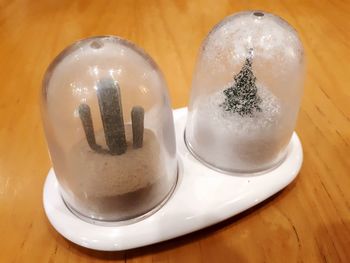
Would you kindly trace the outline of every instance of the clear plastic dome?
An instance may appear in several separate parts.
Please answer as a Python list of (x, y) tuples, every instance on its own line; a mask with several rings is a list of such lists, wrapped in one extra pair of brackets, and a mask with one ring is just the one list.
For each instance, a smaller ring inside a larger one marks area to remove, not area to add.
[(54, 170), (60, 186), (63, 198), (72, 211), (86, 219), (109, 221), (119, 221), (137, 218), (159, 207), (170, 194), (176, 183), (177, 173), (176, 147), (172, 112), (169, 101), (167, 87), (162, 74), (152, 59), (137, 47), (129, 42), (113, 36), (103, 36), (90, 38), (79, 41), (65, 49), (49, 66), (43, 81), (42, 112), (45, 131)]
[(274, 15), (259, 11), (250, 11), (236, 14), (228, 17), (218, 24), (209, 34), (202, 45), (193, 79), (191, 99), (189, 107), (189, 115), (186, 127), (186, 144), (195, 157), (212, 167), (227, 172), (258, 172), (272, 167), (282, 160), (294, 129), (300, 104), (303, 89), (304, 69), (304, 59), (303, 48), (296, 31), (285, 21)]

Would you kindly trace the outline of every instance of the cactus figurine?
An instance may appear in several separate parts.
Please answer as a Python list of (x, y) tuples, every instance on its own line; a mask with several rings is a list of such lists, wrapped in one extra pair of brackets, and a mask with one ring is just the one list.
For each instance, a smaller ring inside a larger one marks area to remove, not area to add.
[[(91, 115), (90, 107), (84, 103), (79, 105), (78, 111), (84, 130), (87, 141), (91, 149), (99, 153), (107, 153), (113, 155), (121, 155), (127, 151), (127, 146), (123, 116), (120, 88), (112, 79), (103, 79), (97, 82), (97, 94), (101, 117), (104, 131), (106, 143), (108, 150), (104, 149), (99, 145), (96, 142)], [(144, 109), (138, 105), (132, 108), (131, 116), (132, 120), (133, 142), (133, 148), (137, 149), (143, 147), (144, 119)]]
[(132, 122), (133, 142), (133, 148), (138, 149), (136, 148), (141, 148), (143, 144), (144, 122), (144, 110), (143, 108), (139, 106), (136, 106), (132, 108), (131, 116)]
[(122, 107), (120, 89), (118, 85), (111, 79), (103, 79), (98, 82), (97, 86), (98, 88), (97, 93), (100, 111), (105, 134), (106, 143), (112, 155), (113, 154), (122, 154), (126, 151), (127, 147), (126, 141)]
[(100, 146), (96, 144), (95, 134), (94, 133), (93, 124), (91, 116), (91, 112), (90, 107), (86, 104), (81, 104), (78, 109), (80, 118), (81, 118), (82, 123), (88, 144), (89, 144), (90, 148), (96, 151), (100, 151), (101, 149), (101, 147)]

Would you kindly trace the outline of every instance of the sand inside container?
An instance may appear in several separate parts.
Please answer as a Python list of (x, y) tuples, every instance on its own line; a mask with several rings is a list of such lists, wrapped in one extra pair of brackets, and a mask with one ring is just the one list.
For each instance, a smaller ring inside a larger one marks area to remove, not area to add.
[[(161, 154), (159, 143), (155, 135), (151, 130), (144, 129), (144, 140), (142, 148), (134, 149), (132, 145), (132, 130), (130, 125), (126, 125), (125, 129), (128, 147), (126, 153), (119, 155), (112, 155), (104, 153), (97, 153), (90, 148), (85, 139), (72, 147), (67, 158), (69, 175), (64, 183), (71, 192), (66, 195), (67, 201), (75, 210), (84, 215), (104, 220), (125, 220), (139, 216), (149, 211), (163, 201), (171, 189), (173, 182), (169, 181)], [(96, 139), (98, 143), (104, 141), (103, 131), (96, 133)]]

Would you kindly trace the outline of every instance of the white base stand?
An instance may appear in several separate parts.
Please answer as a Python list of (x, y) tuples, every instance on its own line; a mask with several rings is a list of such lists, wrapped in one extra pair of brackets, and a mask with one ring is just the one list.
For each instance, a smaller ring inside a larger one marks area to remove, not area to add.
[(224, 174), (213, 170), (204, 165), (194, 158), (188, 150), (184, 142), (184, 130), (187, 114), (187, 108), (174, 110), (174, 116), (179, 162), (179, 177), (177, 186), (172, 196), (160, 210), (148, 217), (133, 224), (117, 226), (101, 226), (88, 223), (78, 218), (67, 208), (62, 199), (59, 190), (59, 186), (53, 170), (49, 171), (44, 187), (43, 199), (45, 212), (53, 227), (62, 235), (69, 240), (84, 247), (98, 250), (113, 251), (130, 249), (156, 243), (177, 237), (209, 226), (229, 218), (259, 203), (278, 192), (292, 182), (299, 172), (303, 158), (301, 142), (295, 132), (290, 142), (285, 160), (278, 167), (258, 175), (241, 174), (233, 175)]

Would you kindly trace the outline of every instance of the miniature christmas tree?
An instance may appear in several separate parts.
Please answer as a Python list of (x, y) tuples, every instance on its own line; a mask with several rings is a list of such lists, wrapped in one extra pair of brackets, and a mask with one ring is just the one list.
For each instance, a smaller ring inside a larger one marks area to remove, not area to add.
[(246, 59), (244, 64), (242, 68), (238, 74), (234, 76), (235, 83), (231, 86), (223, 91), (225, 95), (225, 101), (221, 105), (224, 109), (226, 111), (233, 113), (237, 113), (244, 118), (246, 116), (253, 117), (254, 113), (261, 110), (259, 105), (262, 101), (257, 92), (257, 87), (255, 83), (256, 79), (253, 73), (252, 68), (252, 51), (249, 55)]

